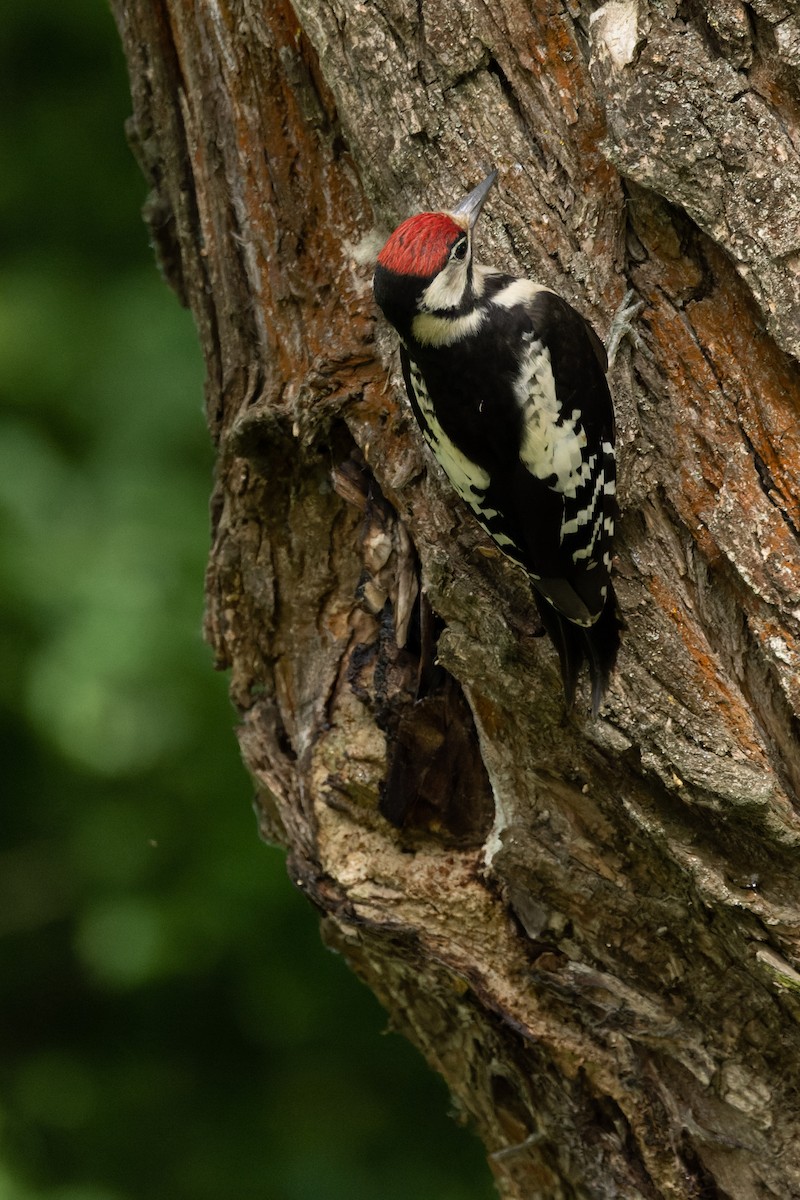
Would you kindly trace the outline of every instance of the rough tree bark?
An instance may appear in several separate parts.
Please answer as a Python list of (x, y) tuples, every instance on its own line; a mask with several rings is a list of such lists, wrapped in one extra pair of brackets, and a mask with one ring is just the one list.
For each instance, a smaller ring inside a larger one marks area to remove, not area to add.
[[(257, 784), (265, 834), (287, 846), (291, 876), (322, 911), (324, 931), (444, 1078), (482, 1135), (503, 1197), (795, 1197), (800, 1195), (800, 819), (800, 569), (798, 483), (800, 476), (800, 11), (795, 0), (608, 0), (460, 0), (112, 0), (129, 62), (134, 108), (130, 131), (152, 191), (147, 213), (165, 275), (195, 316), (206, 358), (208, 421), (218, 452), (206, 625), (221, 668), (230, 668), (244, 758)], [(481, 221), (481, 257), (556, 286), (603, 331), (628, 285), (644, 300), (637, 346), (624, 349), (612, 379), (618, 402), (622, 513), (615, 578), (628, 626), (618, 671), (600, 719), (564, 718), (553, 647), (531, 636), (532, 606), (521, 575), (491, 549), (428, 458), (402, 398), (392, 340), (370, 302), (370, 256), (378, 237), (415, 208), (451, 205), (495, 164), (501, 179)], [(416, 703), (420, 642), (434, 639), (439, 662)]]

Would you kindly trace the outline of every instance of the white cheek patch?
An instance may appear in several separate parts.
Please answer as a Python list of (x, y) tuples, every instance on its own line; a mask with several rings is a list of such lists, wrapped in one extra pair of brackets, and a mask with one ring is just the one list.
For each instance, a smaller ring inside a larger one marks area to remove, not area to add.
[(435, 313), (450, 310), (458, 307), (465, 293), (467, 286), (467, 267), (468, 259), (450, 261), (436, 276), (422, 294), (419, 306), (422, 312)]
[[(462, 306), (469, 287), (469, 267), (471, 256), (471, 248), (465, 260), (450, 260), (423, 292), (420, 298), (418, 314), (412, 319), (412, 335), (416, 342), (425, 347), (435, 347), (449, 346), (474, 335), (487, 319), (488, 314), (485, 306), (477, 304), (462, 315), (448, 315)], [(471, 288), (472, 296), (476, 301), (484, 294), (486, 278), (494, 272), (476, 265), (473, 270)]]

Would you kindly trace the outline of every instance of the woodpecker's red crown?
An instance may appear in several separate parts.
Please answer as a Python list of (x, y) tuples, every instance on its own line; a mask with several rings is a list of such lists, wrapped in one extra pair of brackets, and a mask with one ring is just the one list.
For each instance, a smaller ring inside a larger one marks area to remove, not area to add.
[(452, 215), (442, 212), (425, 212), (414, 215), (403, 222), (391, 235), (381, 251), (377, 261), (379, 265), (395, 274), (425, 278), (433, 277), (445, 267), (454, 244), (466, 233), (467, 223), (461, 223)]

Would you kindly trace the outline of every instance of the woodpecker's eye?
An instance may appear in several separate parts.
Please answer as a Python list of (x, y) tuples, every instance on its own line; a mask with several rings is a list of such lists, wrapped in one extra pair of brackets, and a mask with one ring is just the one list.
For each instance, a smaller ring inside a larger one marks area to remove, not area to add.
[(462, 261), (466, 258), (468, 249), (468, 242), (466, 236), (457, 242), (451, 253), (451, 259), (455, 260)]

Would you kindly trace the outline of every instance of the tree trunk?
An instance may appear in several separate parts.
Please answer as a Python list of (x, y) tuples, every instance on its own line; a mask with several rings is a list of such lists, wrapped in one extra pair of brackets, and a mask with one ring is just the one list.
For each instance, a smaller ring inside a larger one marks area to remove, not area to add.
[[(445, 1080), (484, 1138), (501, 1194), (509, 1199), (800, 1196), (800, 882), (798, 875), (800, 760), (800, 380), (800, 18), (796, 0), (608, 0), (460, 0), (112, 0), (128, 58), (134, 103), (131, 135), (153, 190), (147, 212), (164, 273), (195, 315), (207, 363), (207, 417), (218, 451), (206, 627), (221, 668), (230, 668), (244, 758), (257, 784), (265, 835), (286, 845), (292, 877), (322, 912), (324, 931)], [(619, 423), (621, 512), (614, 579), (627, 624), (618, 670), (599, 720), (564, 714), (554, 650), (536, 637), (531, 597), (522, 574), (492, 549), (427, 453), (402, 395), (393, 335), (376, 316), (369, 285), (375, 248), (398, 220), (418, 209), (452, 206), (494, 164), (501, 175), (479, 227), (479, 257), (554, 286), (604, 331), (629, 285), (646, 305), (612, 375)]]

